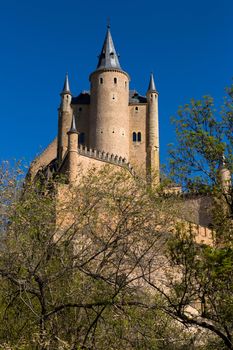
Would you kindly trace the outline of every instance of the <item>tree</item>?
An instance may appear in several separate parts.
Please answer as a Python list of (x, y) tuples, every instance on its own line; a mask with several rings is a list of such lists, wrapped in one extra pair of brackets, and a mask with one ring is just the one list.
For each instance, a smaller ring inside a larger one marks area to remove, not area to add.
[[(178, 113), (178, 118), (174, 119), (177, 137), (177, 147), (171, 150), (171, 178), (181, 184), (184, 191), (209, 196), (211, 200), (211, 208), (213, 239), (212, 244), (208, 246), (197, 244), (194, 229), (185, 223), (177, 223), (175, 227), (175, 234), (170, 240), (167, 253), (171, 269), (167, 271), (166, 287), (160, 286), (153, 281), (146, 270), (144, 279), (164, 297), (166, 312), (185, 325), (205, 329), (211, 332), (215, 337), (218, 349), (224, 348), (233, 349), (233, 328), (232, 324), (233, 314), (233, 248), (232, 244), (233, 230), (233, 191), (232, 187), (233, 159), (233, 85), (228, 90), (221, 113), (217, 114), (212, 97), (205, 97), (199, 101), (191, 100), (190, 104), (181, 107)], [(227, 172), (228, 176), (227, 183), (224, 183), (222, 171)]]
[[(1, 322), (0, 339), (4, 349), (108, 349), (164, 349), (173, 349), (174, 341), (178, 344), (176, 349), (183, 349), (187, 341), (186, 336), (181, 327), (171, 321), (162, 311), (160, 298), (150, 294), (143, 282), (142, 275), (143, 267), (147, 266), (155, 274), (164, 262), (161, 255), (166, 239), (164, 235), (170, 225), (172, 217), (168, 209), (168, 205), (139, 179), (135, 179), (127, 172), (106, 167), (99, 171), (93, 170), (83, 176), (77, 188), (71, 188), (59, 179), (44, 186), (44, 182), (27, 183), (23, 186), (18, 182), (19, 170), (12, 174), (9, 167), (5, 167), (1, 175), (1, 190), (0, 200), (2, 220), (1, 235), (0, 274)], [(63, 199), (59, 205), (59, 195)]]

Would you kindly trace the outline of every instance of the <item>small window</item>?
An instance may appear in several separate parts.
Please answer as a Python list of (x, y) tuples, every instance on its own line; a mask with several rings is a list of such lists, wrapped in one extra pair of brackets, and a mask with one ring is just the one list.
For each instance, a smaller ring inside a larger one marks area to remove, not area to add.
[(127, 88), (127, 82), (125, 80), (125, 88)]
[(85, 143), (85, 133), (83, 132), (81, 132), (79, 136), (79, 144), (84, 145)]
[(136, 105), (135, 110), (138, 111), (138, 107)]
[(117, 78), (115, 76), (114, 80), (114, 84), (117, 84)]
[(79, 111), (82, 111), (82, 107), (79, 107)]
[(137, 136), (136, 132), (133, 132), (132, 137), (133, 142), (136, 142), (137, 140)]
[(137, 135), (137, 141), (140, 142), (141, 142), (141, 132), (138, 132)]
[(100, 80), (100, 84), (103, 84), (103, 78), (101, 76)]

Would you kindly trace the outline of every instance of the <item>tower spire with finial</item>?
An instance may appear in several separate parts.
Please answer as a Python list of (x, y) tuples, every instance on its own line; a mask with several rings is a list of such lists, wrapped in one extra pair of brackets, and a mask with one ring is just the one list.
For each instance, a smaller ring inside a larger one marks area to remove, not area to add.
[(151, 72), (150, 77), (150, 79), (148, 89), (147, 91), (150, 92), (157, 92), (154, 80), (153, 72)]
[(70, 94), (71, 96), (71, 93), (69, 84), (68, 73), (66, 73), (65, 79), (62, 92), (60, 93), (63, 94)]
[(110, 17), (107, 17), (107, 29), (110, 29)]
[(68, 132), (69, 133), (78, 133), (77, 130), (76, 126), (75, 117), (73, 113), (71, 124), (71, 126)]
[(107, 31), (103, 45), (101, 52), (99, 56), (99, 62), (98, 60), (97, 70), (104, 69), (116, 69), (121, 70), (121, 67), (119, 61), (117, 52), (116, 52), (110, 30), (110, 22), (108, 18), (107, 25)]

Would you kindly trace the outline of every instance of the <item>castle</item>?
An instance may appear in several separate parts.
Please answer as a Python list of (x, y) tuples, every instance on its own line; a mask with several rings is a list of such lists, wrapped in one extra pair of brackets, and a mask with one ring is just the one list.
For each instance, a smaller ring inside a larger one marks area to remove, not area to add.
[(130, 80), (129, 74), (121, 68), (118, 55), (114, 45), (109, 26), (108, 26), (102, 49), (99, 58), (96, 70), (89, 75), (90, 86), (90, 92), (83, 92), (76, 97), (72, 96), (67, 73), (63, 89), (61, 93), (61, 102), (58, 111), (58, 132), (57, 137), (31, 165), (30, 173), (33, 177), (41, 171), (49, 177), (55, 172), (68, 174), (69, 182), (74, 182), (81, 166), (84, 170), (91, 167), (98, 168), (107, 163), (127, 168), (131, 172), (138, 171), (149, 178), (154, 173), (159, 182), (159, 138), (158, 115), (158, 93), (154, 81), (153, 74), (151, 74), (146, 97), (139, 95), (136, 91), (129, 88)]
[[(43, 178), (52, 178), (54, 174), (65, 174), (68, 183), (72, 185), (77, 183), (78, 176), (93, 168), (98, 169), (107, 164), (112, 166), (125, 168), (133, 174), (138, 174), (150, 181), (152, 177), (157, 185), (160, 180), (159, 149), (158, 93), (154, 81), (153, 73), (151, 74), (146, 96), (139, 95), (136, 91), (129, 88), (130, 78), (127, 72), (121, 69), (119, 58), (114, 45), (109, 27), (108, 26), (96, 70), (89, 75), (90, 87), (90, 92), (82, 92), (76, 97), (72, 96), (69, 84), (68, 75), (66, 75), (61, 97), (61, 101), (58, 111), (58, 135), (52, 142), (31, 164), (29, 174), (33, 179), (43, 173)], [(184, 197), (184, 204), (180, 214), (186, 221), (193, 223), (198, 226), (198, 234), (203, 231), (205, 240), (206, 230), (211, 223), (211, 219), (209, 215), (210, 198), (196, 194)], [(230, 175), (224, 167), (220, 172), (224, 187), (229, 183)], [(177, 188), (172, 190), (177, 192)]]

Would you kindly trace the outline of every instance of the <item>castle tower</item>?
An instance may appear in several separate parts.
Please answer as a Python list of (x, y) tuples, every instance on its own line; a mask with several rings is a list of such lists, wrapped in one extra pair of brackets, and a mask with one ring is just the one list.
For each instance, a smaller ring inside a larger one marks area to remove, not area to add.
[(151, 72), (150, 80), (147, 92), (147, 134), (146, 157), (146, 162), (147, 176), (150, 180), (152, 176), (156, 176), (157, 182), (159, 182), (159, 136), (158, 112), (158, 93), (155, 86), (153, 74)]
[(109, 26), (106, 35), (96, 70), (91, 74), (89, 78), (91, 85), (90, 118), (90, 147), (103, 151), (119, 155), (128, 159), (129, 157), (129, 111), (128, 107), (129, 99), (129, 75), (121, 69), (117, 54), (114, 45)]
[(68, 155), (67, 153), (68, 161), (67, 167), (68, 173), (68, 178), (70, 185), (75, 184), (76, 180), (77, 180), (78, 170), (78, 133), (76, 128), (75, 119), (74, 115), (73, 115), (70, 129), (67, 133), (68, 137), (68, 150), (67, 148)]
[(70, 90), (68, 76), (68, 74), (66, 74), (65, 80), (62, 92), (61, 93), (61, 102), (60, 106), (58, 110), (59, 115), (58, 118), (58, 140), (57, 155), (58, 163), (60, 164), (67, 150), (68, 144), (68, 138), (67, 133), (69, 129), (71, 123), (72, 117), (72, 111), (71, 104), (72, 96)]

